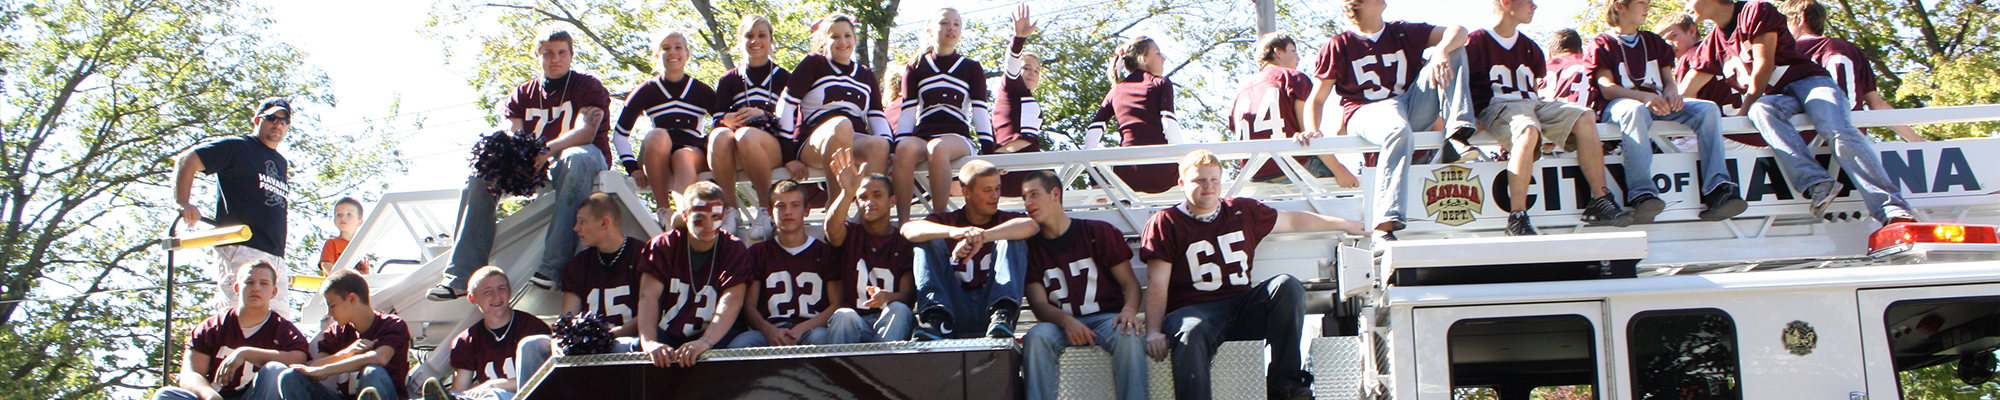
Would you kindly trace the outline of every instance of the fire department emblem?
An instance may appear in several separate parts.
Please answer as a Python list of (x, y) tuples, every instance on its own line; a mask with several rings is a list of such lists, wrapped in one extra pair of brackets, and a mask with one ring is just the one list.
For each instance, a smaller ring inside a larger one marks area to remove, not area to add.
[(1451, 226), (1459, 226), (1475, 221), (1479, 213), (1483, 212), (1483, 189), (1477, 176), (1473, 174), (1471, 169), (1461, 166), (1454, 165), (1432, 170), (1433, 176), (1424, 181), (1424, 207), (1427, 214), (1436, 222)]
[(1782, 336), (1782, 341), (1786, 349), (1795, 356), (1808, 356), (1816, 346), (1817, 336), (1812, 326), (1804, 321), (1795, 320), (1787, 324)]

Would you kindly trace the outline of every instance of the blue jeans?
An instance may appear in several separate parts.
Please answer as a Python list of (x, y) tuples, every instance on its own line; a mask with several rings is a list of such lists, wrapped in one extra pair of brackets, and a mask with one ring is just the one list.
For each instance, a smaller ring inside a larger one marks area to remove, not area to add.
[(1816, 76), (1793, 82), (1778, 93), (1762, 96), (1749, 110), (1748, 117), (1772, 148), (1795, 189), (1803, 193), (1814, 185), (1835, 180), (1818, 162), (1814, 154), (1789, 120), (1791, 116), (1804, 112), (1813, 121), (1815, 129), (1822, 135), (1831, 135), (1834, 145), (1834, 158), (1859, 188), (1873, 218), (1882, 222), (1892, 210), (1907, 211), (1910, 207), (1901, 196), (1899, 183), (1888, 178), (1879, 156), (1863, 133), (1851, 125), (1849, 100), (1830, 77)]
[[(545, 363), (553, 357), (553, 338), (548, 335), (534, 335), (522, 339), (518, 345), (516, 354), (517, 366), (514, 376), (518, 384), (523, 383), (541, 369)], [(623, 353), (640, 351), (641, 347), (639, 338), (635, 336), (616, 338), (611, 351), (615, 353)]]
[(1435, 130), (1435, 117), (1442, 116), (1451, 130), (1476, 128), (1476, 119), (1472, 111), (1465, 51), (1461, 48), (1450, 53), (1448, 61), (1456, 73), (1451, 80), (1440, 85), (1429, 78), (1440, 63), (1435, 60), (1413, 75), (1406, 91), (1393, 98), (1365, 105), (1355, 111), (1346, 128), (1347, 132), (1381, 146), (1376, 172), (1372, 217), (1371, 226), (1391, 221), (1404, 221), (1403, 206), (1407, 183), (1406, 177), (1415, 150), (1409, 136), (1414, 132)]
[[(337, 393), (307, 375), (296, 370), (285, 370), (279, 378), (281, 395), (286, 400), (344, 400)], [(399, 392), (395, 383), (403, 378), (393, 376), (388, 370), (380, 366), (371, 364), (363, 367), (357, 377), (362, 388), (374, 387), (385, 399), (402, 399), (407, 398), (406, 394)]]
[(1264, 340), (1270, 346), (1267, 385), (1272, 390), (1311, 385), (1312, 375), (1303, 369), (1301, 352), (1305, 294), (1302, 284), (1290, 275), (1279, 275), (1260, 283), (1250, 291), (1236, 298), (1186, 306), (1168, 313), (1162, 330), (1169, 338), (1172, 348), (1170, 357), (1176, 397), (1180, 399), (1211, 399), (1210, 367), (1215, 352), (1223, 342), (1237, 340)]
[[(538, 190), (537, 196), (554, 196), (553, 214), (544, 239), (545, 247), (537, 273), (560, 280), (561, 270), (576, 253), (577, 237), (573, 230), (577, 207), (594, 192), (598, 173), (608, 168), (602, 155), (595, 146), (585, 145), (565, 149), (549, 168), (547, 185)], [(453, 289), (464, 291), (471, 273), (488, 264), (497, 228), (496, 213), (498, 197), (486, 190), (488, 181), (473, 176), (462, 191), (458, 219), (457, 242), (450, 265), (445, 272)]]
[(831, 340), (832, 344), (874, 343), (907, 340), (911, 338), (914, 325), (914, 316), (909, 306), (901, 302), (890, 302), (878, 312), (870, 315), (863, 315), (851, 308), (838, 309), (828, 322), (828, 328), (832, 336)]
[[(1143, 336), (1118, 333), (1115, 321), (1118, 311), (1106, 311), (1075, 318), (1096, 334), (1095, 345), (1109, 351), (1113, 360), (1116, 391), (1120, 400), (1146, 399), (1148, 395), (1148, 362)], [(1024, 370), (1027, 398), (1032, 400), (1057, 399), (1059, 384), (1059, 360), (1064, 351), (1072, 346), (1064, 330), (1054, 322), (1041, 322), (1032, 327), (1024, 337)]]
[(1622, 134), (1623, 164), (1626, 190), (1625, 195), (1626, 202), (1643, 195), (1657, 195), (1659, 189), (1653, 184), (1651, 167), (1653, 143), (1650, 130), (1654, 121), (1674, 121), (1689, 127), (1694, 133), (1698, 143), (1699, 171), (1701, 178), (1701, 192), (1705, 194), (1728, 181), (1724, 152), (1724, 142), (1719, 130), (1720, 109), (1713, 102), (1696, 99), (1685, 99), (1681, 110), (1662, 115), (1653, 113), (1643, 102), (1633, 99), (1622, 98), (1610, 100), (1601, 122), (1617, 123)]
[[(751, 328), (738, 335), (725, 348), (732, 349), (769, 346), (769, 341), (762, 331)], [(827, 327), (823, 326), (810, 330), (799, 338), (796, 345), (810, 345), (833, 344), (832, 335)], [(778, 324), (777, 327), (788, 329), (797, 324), (787, 322)]]
[(944, 332), (948, 336), (962, 338), (983, 337), (990, 322), (986, 317), (996, 308), (1018, 309), (1024, 295), (1026, 255), (1024, 242), (1016, 240), (993, 242), (995, 261), (988, 283), (975, 288), (964, 288), (948, 259), (952, 250), (943, 239), (914, 243), (915, 283), (919, 293), (916, 315), (922, 315), (927, 312), (943, 312), (949, 321)]
[[(257, 372), (254, 379), (247, 390), (234, 396), (224, 396), (228, 400), (280, 400), (282, 396), (279, 389), (280, 376), (290, 368), (286, 364), (277, 362), (270, 362), (263, 365)], [(152, 399), (157, 400), (201, 400), (200, 396), (193, 392), (179, 387), (165, 387), (155, 393)]]

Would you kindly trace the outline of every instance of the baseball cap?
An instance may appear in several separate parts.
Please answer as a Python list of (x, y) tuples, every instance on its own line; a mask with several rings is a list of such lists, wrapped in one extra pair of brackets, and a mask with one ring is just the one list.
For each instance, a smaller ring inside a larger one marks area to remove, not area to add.
[(286, 99), (279, 97), (269, 97), (259, 101), (255, 107), (255, 118), (260, 118), (271, 115), (278, 111), (284, 111), (288, 117), (293, 113), (292, 108)]

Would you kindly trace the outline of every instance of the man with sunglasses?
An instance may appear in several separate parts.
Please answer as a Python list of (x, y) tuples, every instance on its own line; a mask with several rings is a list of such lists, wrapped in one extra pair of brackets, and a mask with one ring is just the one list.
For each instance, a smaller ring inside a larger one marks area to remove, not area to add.
[[(209, 274), (218, 282), (237, 282), (235, 267), (262, 260), (282, 267), (287, 234), (287, 209), (289, 202), (288, 161), (278, 150), (287, 135), (293, 110), (286, 98), (270, 97), (253, 104), (253, 115), (249, 122), (254, 129), (250, 134), (218, 138), (198, 145), (181, 155), (175, 168), (174, 199), (181, 209), (182, 222), (192, 229), (204, 216), (203, 211), (191, 201), (196, 172), (216, 175), (218, 192), (213, 223), (218, 226), (246, 225), (253, 234), (244, 243), (220, 246), (214, 249), (216, 261)], [(230, 285), (221, 285), (213, 302), (216, 312), (228, 311), (237, 304), (238, 292)], [(279, 290), (271, 302), (271, 309), (288, 318), (293, 315), (287, 299), (287, 290)], [(289, 271), (281, 267), (276, 269), (276, 281), (280, 288), (289, 284)]]

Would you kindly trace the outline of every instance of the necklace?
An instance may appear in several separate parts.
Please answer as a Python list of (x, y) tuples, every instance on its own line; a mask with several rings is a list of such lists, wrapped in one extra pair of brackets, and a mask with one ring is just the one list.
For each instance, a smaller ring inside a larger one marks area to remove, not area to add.
[(510, 331), (512, 322), (514, 322), (512, 313), (510, 314), (508, 322), (498, 329), (486, 328), (489, 334), (493, 336), (495, 342), (502, 342)]
[(598, 256), (603, 266), (608, 268), (614, 266), (615, 262), (622, 257), (623, 252), (624, 252), (631, 241), (622, 242), (618, 250), (606, 258), (605, 253), (599, 252)]

